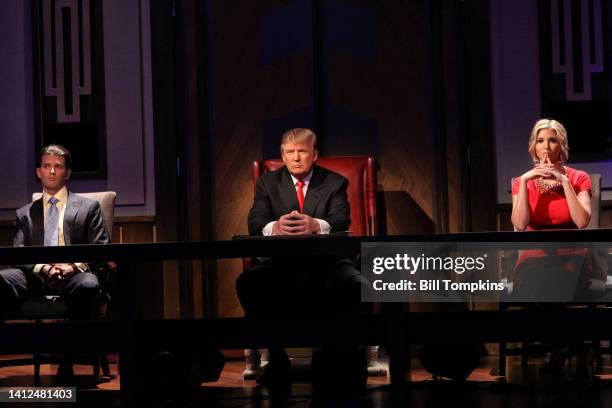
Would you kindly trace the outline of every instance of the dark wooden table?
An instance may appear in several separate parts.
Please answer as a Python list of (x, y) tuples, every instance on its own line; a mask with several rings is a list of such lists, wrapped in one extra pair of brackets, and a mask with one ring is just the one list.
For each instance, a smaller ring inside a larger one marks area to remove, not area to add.
[[(196, 348), (208, 344), (224, 348), (259, 348), (273, 340), (288, 347), (319, 346), (331, 344), (385, 345), (390, 352), (392, 385), (401, 387), (406, 379), (409, 345), (430, 342), (494, 342), (498, 341), (608, 339), (612, 337), (612, 309), (582, 310), (565, 310), (561, 312), (493, 311), (406, 313), (398, 305), (383, 307), (383, 313), (354, 320), (293, 320), (282, 322), (282, 332), (277, 321), (252, 321), (240, 318), (210, 319), (142, 320), (136, 317), (127, 300), (136, 289), (130, 279), (131, 271), (143, 262), (170, 260), (239, 258), (255, 256), (286, 256), (299, 246), (301, 254), (312, 256), (342, 255), (351, 256), (360, 252), (362, 242), (443, 242), (499, 244), (499, 249), (522, 249), (545, 242), (579, 243), (592, 242), (606, 243), (612, 240), (612, 229), (558, 231), (470, 233), (374, 237), (327, 236), (295, 237), (238, 237), (231, 241), (214, 241), (132, 244), (86, 245), (58, 247), (0, 247), (0, 264), (47, 263), (81, 261), (112, 261), (118, 263), (121, 306), (120, 320), (108, 322), (70, 322), (35, 324), (5, 324), (0, 327), (0, 352), (64, 351), (67, 347), (75, 351), (109, 350), (121, 352), (121, 406), (134, 406), (138, 397), (132, 392), (133, 372), (131, 353), (145, 345), (153, 349), (165, 349), (177, 346)], [(86, 337), (86, 342), (65, 340)]]

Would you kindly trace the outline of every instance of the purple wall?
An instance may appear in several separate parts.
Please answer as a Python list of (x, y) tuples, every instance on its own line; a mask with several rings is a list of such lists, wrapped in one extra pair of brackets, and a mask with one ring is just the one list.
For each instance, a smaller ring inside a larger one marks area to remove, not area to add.
[(498, 196), (498, 203), (508, 203), (512, 201), (509, 192), (511, 178), (524, 172), (532, 164), (526, 149), (531, 128), (540, 115), (539, 57), (537, 23), (537, 2), (533, 0), (517, 0), (512, 2), (498, 1), (491, 2), (490, 15), (492, 70), (492, 84), (494, 109), (494, 121), (496, 152)]
[[(75, 192), (113, 190), (118, 193), (116, 215), (153, 215), (155, 211), (150, 55), (149, 2), (105, 0), (103, 4), (105, 67), (107, 147), (108, 174), (106, 180), (72, 180), (68, 186)], [(32, 22), (30, 1), (6, 0), (3, 4), (3, 12), (0, 16), (0, 57), (13, 63), (0, 65), (3, 91), (0, 95), (0, 132), (3, 149), (0, 149), (0, 160), (10, 172), (8, 184), (0, 196), (0, 219), (12, 219), (16, 208), (28, 201), (31, 193), (41, 188), (34, 176), (33, 76), (32, 71)]]
[[(492, 1), (490, 10), (491, 22), (492, 80), (498, 189), (498, 203), (511, 203), (510, 182), (512, 177), (522, 175), (531, 165), (531, 160), (527, 151), (527, 146), (530, 132), (535, 121), (539, 119), (541, 114), (540, 95), (538, 28), (538, 7), (537, 0), (516, 0), (511, 2), (507, 1)], [(608, 161), (597, 163), (578, 163), (576, 167), (590, 173), (602, 174), (602, 187), (612, 187), (612, 167)], [(602, 200), (612, 200), (612, 191), (602, 191)], [(570, 148), (573, 135), (569, 135)]]
[[(5, 170), (6, 183), (0, 196), (0, 217), (6, 208), (12, 209), (22, 205), (29, 189), (28, 183), (32, 180), (33, 155), (28, 153), (32, 152), (33, 140), (33, 124), (32, 105), (33, 93), (32, 84), (31, 27), (29, 14), (30, 2), (25, 2), (18, 0), (11, 0), (3, 3), (3, 11), (0, 15), (0, 59), (6, 63), (0, 64), (0, 76), (2, 83), (0, 97), (0, 139), (1, 143), (0, 160)], [(14, 212), (10, 211), (10, 217), (14, 217)]]

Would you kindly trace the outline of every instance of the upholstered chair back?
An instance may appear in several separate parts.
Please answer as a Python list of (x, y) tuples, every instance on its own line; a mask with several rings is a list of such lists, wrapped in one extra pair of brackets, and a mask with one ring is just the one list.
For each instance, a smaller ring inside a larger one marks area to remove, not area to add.
[[(369, 236), (378, 234), (377, 221), (376, 190), (376, 172), (373, 157), (357, 156), (338, 157), (330, 156), (328, 157), (320, 157), (315, 164), (340, 174), (349, 180), (348, 193), (348, 198), (350, 205), (350, 213), (351, 223), (349, 230), (353, 235), (362, 236)], [(258, 178), (264, 173), (276, 170), (284, 166), (282, 159), (271, 159), (263, 162), (255, 161), (253, 165), (253, 179), (255, 188)]]

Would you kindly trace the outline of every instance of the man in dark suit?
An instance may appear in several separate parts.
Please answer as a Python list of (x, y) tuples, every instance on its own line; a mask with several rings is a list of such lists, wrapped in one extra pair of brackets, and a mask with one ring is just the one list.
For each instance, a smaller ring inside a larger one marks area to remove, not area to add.
[[(317, 151), (307, 143), (289, 143), (284, 147), (282, 156), (286, 166), (276, 171), (266, 174), (259, 178), (253, 205), (248, 216), (249, 235), (296, 235), (325, 233), (346, 231), (350, 224), (350, 212), (347, 196), (348, 181), (345, 177), (315, 165)], [(300, 208), (300, 188), (302, 192), (303, 208)], [(311, 152), (303, 150), (310, 147)]]
[[(287, 131), (282, 137), (281, 152), (285, 167), (263, 175), (258, 180), (253, 204), (248, 217), (249, 235), (301, 235), (334, 233), (346, 231), (350, 224), (350, 209), (347, 197), (348, 179), (314, 164), (318, 156), (315, 134), (308, 129), (298, 128)], [(247, 317), (265, 318), (284, 317), (297, 317), (305, 315), (338, 315), (353, 316), (359, 313), (361, 287), (368, 284), (350, 260), (331, 257), (322, 259), (308, 258), (308, 253), (301, 253), (297, 246), (295, 253), (285, 258), (260, 259), (258, 264), (242, 273), (237, 280), (237, 293)], [(264, 374), (263, 382), (286, 383), (290, 377), (290, 363), (287, 355), (281, 347), (271, 345), (270, 350), (270, 361)], [(347, 354), (345, 349), (325, 350), (313, 356), (313, 372), (319, 377), (330, 368), (330, 359), (340, 360)], [(355, 382), (363, 384), (368, 374), (363, 350), (350, 350), (352, 368), (349, 373), (358, 375)]]
[[(71, 155), (67, 149), (58, 145), (49, 145), (42, 149), (40, 155), (40, 167), (36, 168), (36, 173), (41, 182), (43, 190), (42, 198), (17, 209), (16, 231), (14, 239), (14, 246), (48, 246), (90, 244), (105, 244), (110, 242), (99, 203), (69, 192), (65, 185), (71, 174)], [(99, 291), (99, 284), (94, 265), (71, 263), (22, 265), (0, 271), (0, 296), (3, 308), (0, 313), (16, 308), (26, 298), (31, 295), (51, 292), (59, 294), (66, 299), (70, 318), (76, 320), (88, 320), (94, 317)], [(72, 367), (64, 367), (66, 371)]]

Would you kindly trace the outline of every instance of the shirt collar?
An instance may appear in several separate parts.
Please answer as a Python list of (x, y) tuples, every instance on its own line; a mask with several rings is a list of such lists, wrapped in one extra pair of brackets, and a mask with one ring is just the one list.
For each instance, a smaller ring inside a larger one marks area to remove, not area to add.
[[(302, 180), (307, 187), (311, 178), (312, 178), (313, 172), (314, 167), (313, 167), (307, 176), (303, 179)], [(299, 180), (296, 178), (291, 174), (290, 173), (294, 186), (295, 186)]]
[[(58, 199), (58, 203), (65, 205), (67, 202), (68, 195), (68, 191), (66, 186), (63, 186), (54, 196), (54, 197)], [(47, 206), (49, 198), (53, 196), (52, 195), (48, 194), (47, 193), (43, 191), (43, 204)]]

